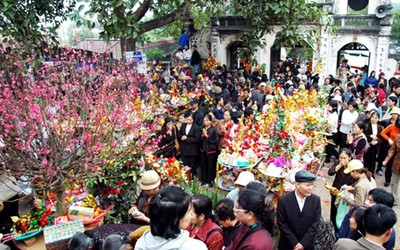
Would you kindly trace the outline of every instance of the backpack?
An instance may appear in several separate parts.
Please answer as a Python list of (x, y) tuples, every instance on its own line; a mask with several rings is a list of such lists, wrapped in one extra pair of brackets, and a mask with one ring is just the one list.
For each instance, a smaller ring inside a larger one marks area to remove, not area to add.
[(324, 221), (322, 217), (323, 216), (321, 216), (319, 228), (315, 236), (315, 250), (329, 250), (333, 249), (333, 247), (336, 241), (334, 227), (331, 221)]

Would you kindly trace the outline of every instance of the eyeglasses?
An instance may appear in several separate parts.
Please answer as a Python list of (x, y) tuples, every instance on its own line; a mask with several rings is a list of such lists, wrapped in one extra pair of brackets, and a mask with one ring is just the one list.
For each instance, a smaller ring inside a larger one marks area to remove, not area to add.
[(246, 213), (249, 211), (244, 209), (239, 209), (234, 207), (233, 210), (235, 212), (242, 212)]

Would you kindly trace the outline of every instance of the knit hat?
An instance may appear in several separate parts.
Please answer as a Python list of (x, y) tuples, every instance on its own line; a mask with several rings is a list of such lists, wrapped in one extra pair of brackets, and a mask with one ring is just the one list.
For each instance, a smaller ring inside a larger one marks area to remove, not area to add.
[(156, 171), (152, 170), (147, 170), (149, 171), (144, 172), (140, 180), (139, 185), (140, 189), (145, 191), (147, 190), (151, 190), (156, 188), (159, 187), (160, 183), (161, 183), (161, 179)]

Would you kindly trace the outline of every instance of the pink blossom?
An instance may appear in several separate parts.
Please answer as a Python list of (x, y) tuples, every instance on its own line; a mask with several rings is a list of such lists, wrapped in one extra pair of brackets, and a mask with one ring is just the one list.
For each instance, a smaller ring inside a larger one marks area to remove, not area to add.
[(21, 127), (25, 127), (26, 126), (26, 122), (20, 122), (17, 124)]
[(32, 130), (30, 130), (30, 136), (33, 137), (36, 135), (36, 131)]
[(43, 166), (47, 166), (48, 164), (48, 162), (46, 158), (43, 158), (42, 161), (41, 165)]
[(85, 133), (84, 137), (84, 141), (87, 142), (91, 140), (91, 137), (89, 133)]

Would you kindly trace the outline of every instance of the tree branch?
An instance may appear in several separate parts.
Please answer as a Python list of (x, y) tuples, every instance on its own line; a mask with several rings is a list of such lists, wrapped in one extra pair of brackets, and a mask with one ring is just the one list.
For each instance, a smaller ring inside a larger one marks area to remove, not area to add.
[(141, 24), (141, 28), (139, 34), (142, 34), (148, 31), (162, 27), (179, 19), (186, 13), (190, 5), (190, 1), (186, 1), (181, 5), (174, 11), (167, 15), (145, 22)]
[(140, 6), (135, 12), (134, 14), (135, 16), (135, 21), (138, 22), (140, 21), (150, 8), (151, 4), (151, 0), (144, 0), (144, 1)]

